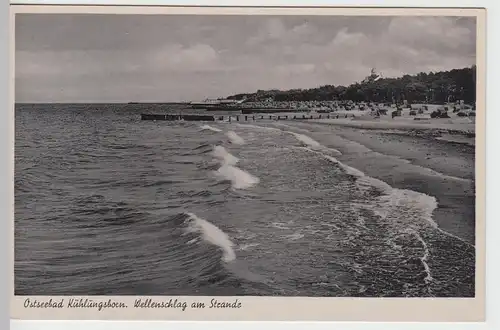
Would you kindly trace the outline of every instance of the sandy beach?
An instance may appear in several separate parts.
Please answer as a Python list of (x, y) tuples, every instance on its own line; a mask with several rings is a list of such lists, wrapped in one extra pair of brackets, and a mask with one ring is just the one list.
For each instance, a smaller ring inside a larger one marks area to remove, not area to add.
[(417, 104), (416, 107), (428, 106), (428, 110), (425, 110), (423, 114), (419, 114), (414, 116), (410, 115), (410, 109), (406, 108), (401, 111), (401, 116), (393, 118), (390, 116), (390, 112), (396, 110), (392, 108), (386, 108), (388, 115), (384, 115), (379, 118), (375, 118), (369, 111), (354, 110), (348, 111), (335, 111), (334, 114), (338, 114), (342, 118), (345, 114), (350, 118), (344, 119), (325, 119), (317, 120), (318, 123), (326, 123), (368, 129), (381, 129), (424, 130), (428, 131), (432, 130), (445, 131), (451, 132), (456, 134), (461, 133), (465, 135), (473, 135), (475, 132), (475, 117), (460, 117), (451, 111), (447, 111), (449, 118), (430, 118), (430, 113), (438, 109), (438, 105), (423, 105)]

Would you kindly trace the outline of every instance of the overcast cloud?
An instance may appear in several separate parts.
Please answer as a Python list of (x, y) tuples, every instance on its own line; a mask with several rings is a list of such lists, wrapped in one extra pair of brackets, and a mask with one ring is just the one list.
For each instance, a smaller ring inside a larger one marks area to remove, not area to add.
[(185, 16), (105, 15), (68, 15), (24, 14), (16, 16), (16, 102), (106, 102), (198, 100), (210, 97), (221, 97), (240, 92), (253, 92), (259, 89), (273, 89), (308, 88), (326, 84), (347, 85), (363, 79), (374, 66), (385, 76), (393, 76), (466, 67), (475, 64), (476, 27), (474, 18), (444, 17), (369, 17), (286, 16), (280, 17), (260, 16)]

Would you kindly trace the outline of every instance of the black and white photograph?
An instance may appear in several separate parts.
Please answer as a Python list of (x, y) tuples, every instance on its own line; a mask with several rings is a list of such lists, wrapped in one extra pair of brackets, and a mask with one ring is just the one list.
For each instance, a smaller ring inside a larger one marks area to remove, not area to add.
[(213, 15), (42, 13), (20, 13), (15, 16), (14, 290), (15, 296), (169, 296), (258, 297), (475, 298), (476, 292), (476, 219), (476, 109), (477, 71), (477, 16)]

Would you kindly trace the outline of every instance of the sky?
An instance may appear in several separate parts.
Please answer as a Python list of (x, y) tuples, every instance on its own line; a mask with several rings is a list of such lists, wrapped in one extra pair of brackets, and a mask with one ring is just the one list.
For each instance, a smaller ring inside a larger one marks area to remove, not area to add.
[(267, 89), (313, 88), (322, 85), (347, 85), (363, 79), (373, 66), (386, 77), (467, 67), (476, 63), (476, 25), (474, 17), (442, 17), (306, 16), (224, 16), (68, 14), (17, 14), (16, 19), (15, 42), (16, 103), (81, 102), (163, 102), (199, 100)]

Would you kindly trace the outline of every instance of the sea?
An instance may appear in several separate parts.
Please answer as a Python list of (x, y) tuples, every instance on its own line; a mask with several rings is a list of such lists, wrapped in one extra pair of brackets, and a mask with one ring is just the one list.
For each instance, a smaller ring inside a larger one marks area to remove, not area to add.
[[(326, 125), (260, 122), (190, 122), (140, 121), (140, 114), (124, 105), (102, 104), (18, 104), (15, 113), (15, 295), (153, 295), (365, 297), (473, 297), (475, 290), (475, 242), (471, 227), (445, 224), (473, 222), (474, 205), (469, 214), (439, 218), (440, 198), (433, 195), (432, 183), (455, 187), (473, 186), (473, 179), (414, 169), (419, 167), (410, 162), (379, 153), (369, 162), (362, 153), (353, 159), (354, 142)], [(382, 162), (386, 168), (407, 167), (397, 175), (377, 178)], [(455, 204), (464, 205), (471, 198), (453, 196)], [(420, 178), (419, 185), (409, 182), (409, 176)]]

